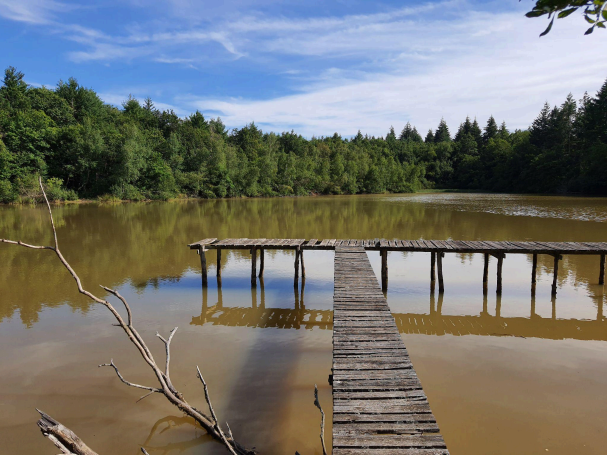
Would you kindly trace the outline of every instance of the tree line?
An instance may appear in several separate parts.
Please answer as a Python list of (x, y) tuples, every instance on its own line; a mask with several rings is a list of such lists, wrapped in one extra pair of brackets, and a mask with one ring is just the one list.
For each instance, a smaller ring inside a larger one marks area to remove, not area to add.
[(171, 110), (158, 110), (149, 98), (141, 102), (129, 96), (120, 109), (104, 103), (94, 91), (81, 85), (74, 78), (59, 82), (54, 89), (28, 86), (21, 72), (9, 66), (0, 89), (0, 202), (23, 202), (37, 198), (37, 176), (43, 176), (52, 200), (72, 200), (80, 198), (135, 200), (187, 197), (217, 198), (322, 194), (343, 194), (409, 192), (427, 188), (444, 188), (509, 192), (607, 194), (607, 80), (595, 96), (586, 95), (577, 103), (570, 94), (561, 105), (552, 107), (546, 104), (528, 130), (509, 131), (505, 123), (499, 125), (491, 116), (483, 127), (475, 119), (465, 118), (453, 137), (445, 120), (423, 136), (408, 122), (399, 134), (392, 127), (384, 138), (364, 135), (360, 132), (350, 139), (337, 135), (307, 139), (293, 132), (265, 133), (253, 123), (229, 131), (219, 118), (206, 118), (198, 111), (186, 118), (180, 118)]

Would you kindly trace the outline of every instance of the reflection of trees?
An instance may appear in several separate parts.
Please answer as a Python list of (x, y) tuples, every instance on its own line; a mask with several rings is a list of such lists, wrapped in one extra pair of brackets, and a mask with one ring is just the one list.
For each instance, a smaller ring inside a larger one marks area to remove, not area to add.
[[(102, 283), (115, 288), (128, 280), (138, 288), (150, 285), (160, 286), (163, 281), (178, 280), (191, 267), (198, 268), (198, 258), (184, 245), (205, 237), (292, 238), (387, 238), (416, 239), (420, 238), (478, 240), (605, 241), (605, 224), (564, 219), (498, 215), (470, 211), (470, 206), (443, 206), (431, 203), (407, 203), (409, 196), (396, 197), (360, 196), (257, 199), (233, 199), (168, 203), (136, 203), (113, 205), (68, 205), (55, 208), (59, 235), (63, 240), (63, 249), (67, 258), (81, 273), (84, 283)], [(56, 268), (52, 257), (44, 252), (26, 252), (13, 248), (0, 248), (0, 320), (11, 315), (18, 309), (23, 323), (30, 325), (36, 322), (38, 312), (45, 306), (54, 306), (67, 302), (75, 310), (86, 311), (89, 303), (72, 290), (70, 279), (64, 271)], [(41, 244), (50, 242), (46, 215), (42, 207), (2, 207), (0, 219), (0, 237), (17, 238)], [(572, 277), (577, 285), (595, 284), (597, 277), (599, 259), (564, 255), (561, 280)], [(569, 199), (545, 198), (534, 204), (546, 203), (557, 214), (560, 207), (571, 211)], [(552, 258), (540, 256), (539, 271), (552, 271)], [(248, 257), (247, 251), (235, 251), (223, 260), (228, 263), (231, 257)], [(208, 254), (209, 266), (215, 265), (215, 254)], [(597, 210), (602, 210), (597, 199)], [(271, 256), (277, 252), (266, 251)]]

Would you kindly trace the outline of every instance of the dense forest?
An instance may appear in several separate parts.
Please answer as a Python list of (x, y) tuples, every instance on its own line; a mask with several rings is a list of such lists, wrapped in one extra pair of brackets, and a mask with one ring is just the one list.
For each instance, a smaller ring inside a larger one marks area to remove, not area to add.
[(52, 200), (69, 200), (98, 197), (104, 200), (136, 200), (184, 197), (219, 198), (223, 197), (408, 192), (426, 188), (468, 189), (507, 192), (607, 194), (607, 80), (595, 97), (587, 95), (578, 103), (569, 95), (561, 106), (550, 107), (547, 103), (528, 130), (509, 131), (503, 122), (500, 127), (492, 116), (482, 127), (477, 121), (466, 118), (453, 137), (444, 119), (424, 137), (408, 122), (399, 134), (392, 127), (384, 138), (359, 134), (351, 138), (333, 136), (307, 139), (293, 132), (264, 133), (254, 123), (229, 131), (220, 119), (206, 119), (199, 111), (183, 119), (170, 110), (158, 111), (150, 98), (142, 102), (129, 97), (120, 109), (104, 103), (93, 90), (82, 86), (74, 79), (59, 82), (55, 89), (28, 86), (21, 72), (9, 66), (0, 89), (0, 202), (25, 202), (37, 198), (37, 177), (43, 176)]

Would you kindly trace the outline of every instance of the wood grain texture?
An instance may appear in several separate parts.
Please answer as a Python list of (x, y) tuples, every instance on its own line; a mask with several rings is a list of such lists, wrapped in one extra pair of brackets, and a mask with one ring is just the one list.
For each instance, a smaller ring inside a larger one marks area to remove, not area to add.
[[(414, 369), (387, 303), (365, 252), (365, 242), (342, 241), (341, 246), (335, 246), (334, 280), (333, 345), (333, 453), (345, 455), (398, 454), (412, 455), (449, 454), (420, 382)], [(405, 248), (405, 242), (390, 240), (370, 241), (368, 245), (379, 245), (381, 249), (383, 287), (387, 287), (387, 249)], [(441, 250), (457, 248), (457, 244), (442, 243), (438, 246), (422, 241), (415, 241), (416, 248), (433, 248), (441, 257)]]

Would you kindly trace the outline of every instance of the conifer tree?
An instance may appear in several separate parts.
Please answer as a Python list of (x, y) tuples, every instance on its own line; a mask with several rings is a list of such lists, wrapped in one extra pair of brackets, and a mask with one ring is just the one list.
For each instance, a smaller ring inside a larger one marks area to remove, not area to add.
[(510, 134), (506, 126), (506, 122), (504, 120), (501, 125), (498, 133), (498, 137), (503, 140), (508, 140)]
[(434, 141), (434, 135), (431, 128), (428, 132), (425, 139), (425, 143), (433, 143)]
[(407, 123), (401, 132), (400, 137), (399, 135), (399, 140), (405, 142), (410, 140), (412, 135), (412, 128), (409, 121)]
[(487, 122), (483, 136), (483, 141), (486, 145), (488, 143), (490, 139), (492, 139), (496, 137), (498, 133), (498, 127), (496, 122), (493, 116), (491, 115)]
[(414, 142), (420, 143), (424, 141), (423, 140), (421, 136), (418, 132), (415, 126), (413, 129), (411, 133), (411, 141)]
[(482, 132), (480, 127), (476, 119), (477, 118), (475, 118), (471, 126), (470, 133), (473, 137), (476, 142), (478, 147), (480, 148), (482, 146), (483, 142)]
[(434, 142), (437, 143), (445, 142), (449, 142), (452, 140), (451, 139), (448, 127), (443, 117), (441, 120), (434, 136)]

